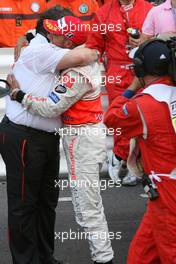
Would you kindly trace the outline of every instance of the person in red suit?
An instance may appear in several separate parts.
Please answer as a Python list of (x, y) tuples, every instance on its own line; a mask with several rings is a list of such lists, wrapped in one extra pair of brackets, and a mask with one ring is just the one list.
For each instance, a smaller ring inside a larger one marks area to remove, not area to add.
[[(93, 27), (87, 42), (87, 47), (97, 49), (101, 54), (105, 54), (106, 68), (106, 85), (110, 106), (114, 98), (115, 98), (122, 94), (125, 89), (129, 86), (132, 81), (133, 77), (129, 67), (131, 60), (128, 55), (130, 46), (132, 39), (127, 31), (130, 28), (141, 30), (145, 18), (152, 5), (146, 1), (142, 0), (110, 0), (98, 10), (92, 22), (92, 25), (98, 25), (97, 27)], [(125, 185), (135, 185), (137, 182), (136, 177), (129, 174), (126, 165), (129, 149), (129, 144), (126, 138), (114, 135), (114, 148), (109, 158), (109, 173), (111, 178), (115, 181), (119, 180), (120, 173), (121, 173), (123, 167), (123, 176), (125, 176), (122, 182)]]
[(136, 138), (141, 155), (141, 161), (147, 183), (145, 183), (145, 190), (150, 193), (147, 210), (132, 242), (130, 246), (127, 264), (176, 264), (176, 230), (175, 226), (176, 218), (176, 125), (176, 88), (170, 75), (169, 67), (176, 71), (171, 66), (173, 63), (171, 51), (166, 42), (159, 40), (153, 40), (140, 46), (134, 57), (134, 68), (135, 74), (140, 80), (144, 86), (143, 92), (133, 97), (137, 90), (133, 83), (120, 97), (114, 99), (107, 112), (104, 121), (107, 126), (115, 128), (121, 126), (123, 135), (124, 133), (128, 139)]

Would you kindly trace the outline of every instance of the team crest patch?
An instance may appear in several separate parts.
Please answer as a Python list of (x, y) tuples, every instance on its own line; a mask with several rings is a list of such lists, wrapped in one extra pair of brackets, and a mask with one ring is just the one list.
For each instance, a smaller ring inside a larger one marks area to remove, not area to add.
[(65, 86), (61, 84), (60, 84), (55, 88), (55, 92), (62, 94), (66, 93), (67, 91), (67, 90), (66, 86)]
[(40, 4), (37, 2), (33, 2), (31, 5), (31, 10), (36, 13), (39, 12), (40, 8)]
[(81, 4), (79, 7), (79, 9), (80, 13), (84, 14), (88, 13), (89, 9), (88, 5), (86, 4)]

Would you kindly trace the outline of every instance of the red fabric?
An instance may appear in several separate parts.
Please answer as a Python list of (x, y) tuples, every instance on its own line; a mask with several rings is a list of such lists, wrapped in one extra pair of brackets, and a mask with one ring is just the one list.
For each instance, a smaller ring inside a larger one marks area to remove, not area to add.
[[(30, 0), (20, 0), (16, 1), (12, 0), (1, 0), (0, 3), (0, 47), (15, 47), (17, 41), (21, 36), (25, 35), (28, 30), (36, 27), (36, 22), (38, 18), (39, 20), (39, 15), (46, 10), (47, 7), (46, 0), (36, 0), (38, 1)], [(39, 8), (35, 9), (36, 5)]]
[(66, 38), (70, 40), (78, 45), (80, 45), (86, 42), (87, 37), (86, 28), (83, 26), (84, 24), (79, 18), (71, 16), (66, 16), (56, 21), (55, 20), (45, 19), (43, 24), (45, 29), (49, 32), (56, 35), (62, 35)]
[(176, 224), (175, 226), (176, 218), (176, 181), (165, 178), (164, 178), (161, 183), (158, 183), (158, 190), (160, 195), (158, 199), (154, 201), (149, 202), (147, 210), (140, 225), (130, 246), (128, 255), (127, 264), (176, 264)]
[[(135, 4), (130, 10), (125, 13), (122, 9), (118, 1), (110, 0), (98, 10), (95, 17), (92, 22), (92, 26), (93, 28), (91, 33), (88, 38), (87, 45), (88, 47), (97, 49), (103, 54), (106, 50), (106, 54), (108, 62), (107, 68), (113, 66), (120, 65), (123, 63), (130, 63), (131, 61), (128, 56), (125, 46), (128, 41), (128, 37), (127, 28), (129, 27), (138, 28), (140, 31), (143, 23), (147, 13), (151, 9), (152, 5), (146, 1), (142, 0), (136, 0)], [(100, 23), (107, 24), (107, 34), (103, 34), (105, 31), (104, 27), (100, 28)], [(125, 26), (124, 21), (124, 17), (129, 17), (129, 22)], [(99, 25), (98, 30), (95, 30), (94, 24)], [(114, 30), (111, 29), (113, 24)]]
[(103, 115), (102, 109), (101, 98), (99, 97), (93, 100), (89, 100), (85, 101), (81, 100), (76, 103), (65, 112), (63, 113), (62, 118), (64, 124), (75, 125), (79, 125), (89, 123), (98, 123), (102, 121)]
[[(130, 100), (122, 96), (120, 96), (113, 101), (106, 114), (104, 121), (107, 126), (115, 129), (118, 127), (122, 127), (122, 134), (129, 138), (138, 137), (138, 140), (142, 157), (142, 161), (145, 173), (148, 174), (152, 171), (159, 173), (169, 174), (172, 170), (176, 168), (176, 134), (173, 128), (168, 107), (165, 103), (158, 102), (150, 96), (146, 94)], [(130, 246), (127, 264), (176, 264), (176, 181), (162, 176), (162, 183), (157, 183), (159, 195), (159, 197), (156, 201), (149, 202), (148, 209), (136, 234)], [(145, 141), (142, 136), (143, 132), (143, 126), (137, 107), (138, 103), (146, 121), (148, 132), (147, 138)], [(159, 81), (155, 82), (157, 90), (157, 82), (160, 83), (170, 84), (170, 80), (159, 79)]]
[[(128, 139), (135, 137), (139, 137), (138, 140), (140, 147), (142, 155), (142, 160), (145, 172), (148, 174), (153, 170), (158, 173), (166, 173), (170, 173), (174, 169), (176, 162), (176, 135), (173, 128), (169, 112), (168, 106), (164, 103), (159, 102), (157, 101), (149, 95), (144, 94), (136, 98), (130, 100), (123, 96), (120, 96), (114, 100), (108, 109), (106, 113), (104, 118), (104, 122), (107, 127), (113, 127), (115, 130), (117, 127), (121, 127), (122, 136)], [(147, 124), (148, 131), (148, 135), (147, 140), (143, 140), (143, 126), (139, 112), (137, 107), (137, 103), (141, 109)], [(157, 90), (157, 82), (162, 83), (169, 84), (170, 80), (161, 79), (155, 82)]]
[[(75, 104), (62, 114), (62, 120), (64, 124), (71, 125), (78, 125), (90, 123), (94, 123), (95, 124), (101, 122), (103, 118), (103, 114), (102, 107), (101, 98), (99, 95), (97, 98), (93, 98), (88, 100), (80, 100), (77, 102)], [(62, 82), (68, 88), (72, 89), (72, 87), (75, 83), (75, 79), (71, 77), (70, 77), (67, 73), (63, 75)]]
[[(97, 11), (96, 16), (93, 20), (92, 23), (93, 28), (91, 33), (89, 34), (87, 42), (87, 47), (98, 49), (102, 55), (105, 51), (107, 61), (106, 70), (106, 86), (108, 93), (109, 103), (111, 104), (112, 100), (123, 93), (123, 92), (131, 83), (133, 79), (133, 76), (130, 70), (125, 67), (126, 64), (131, 64), (132, 60), (128, 56), (126, 45), (128, 42), (129, 36), (127, 32), (127, 27), (137, 28), (141, 31), (144, 20), (148, 12), (152, 7), (152, 5), (146, 1), (142, 0), (136, 0), (132, 8), (125, 12), (122, 6), (120, 6), (119, 1), (111, 0), (104, 5)], [(126, 160), (128, 153), (128, 148), (129, 142), (124, 138), (115, 136), (114, 141), (114, 150), (115, 154), (116, 154)], [(100, 34), (105, 32), (105, 29), (100, 30), (100, 24), (106, 24), (109, 29), (106, 34)], [(99, 25), (98, 30), (95, 30), (94, 23)], [(115, 30), (112, 30), (112, 25), (113, 25)], [(126, 21), (124, 24), (124, 20)]]

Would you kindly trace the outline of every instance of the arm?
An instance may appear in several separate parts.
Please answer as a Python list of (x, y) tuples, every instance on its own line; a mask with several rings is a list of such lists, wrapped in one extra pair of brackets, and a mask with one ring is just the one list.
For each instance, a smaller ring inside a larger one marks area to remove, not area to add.
[(16, 62), (18, 59), (20, 55), (22, 47), (29, 44), (28, 43), (26, 36), (24, 35), (25, 36), (21, 36), (18, 40), (14, 49), (14, 61)]
[(86, 47), (93, 49), (95, 49), (99, 51), (101, 55), (104, 53), (105, 49), (105, 32), (101, 32), (100, 27), (103, 22), (102, 13), (104, 7), (101, 7), (92, 21), (91, 25), (92, 27), (92, 31), (89, 33), (88, 38), (86, 43)]
[(99, 55), (96, 50), (91, 49), (87, 48), (77, 48), (70, 51), (66, 54), (64, 56), (59, 62), (57, 65), (56, 69), (60, 71), (61, 70), (78, 66), (82, 66), (90, 64), (99, 59)]
[(26, 34), (26, 35), (20, 37), (17, 42), (14, 50), (14, 58), (15, 62), (17, 61), (20, 55), (22, 47), (25, 46), (27, 46), (30, 42), (35, 36), (36, 32), (35, 33), (35, 29), (33, 30), (29, 30)]
[[(51, 91), (48, 97), (33, 96), (32, 94), (26, 94), (21, 91), (14, 92), (12, 99), (17, 101), (23, 105), (26, 109), (28, 111), (32, 114), (36, 114), (41, 116), (50, 118), (59, 116), (69, 108), (75, 103), (83, 97), (83, 95), (92, 90), (92, 87), (90, 83), (78, 73), (73, 71), (71, 71), (61, 77), (63, 77), (63, 82), (59, 84)], [(12, 90), (18, 88), (19, 90), (19, 85), (13, 75), (9, 75), (7, 79), (11, 86)]]
[(155, 38), (155, 35), (149, 35), (142, 33), (140, 39), (140, 43), (138, 44), (141, 44), (146, 41), (151, 40), (149, 39)]
[(148, 13), (144, 21), (142, 28), (142, 33), (140, 39), (140, 44), (154, 37), (155, 37), (156, 34), (155, 29), (155, 11), (154, 6)]

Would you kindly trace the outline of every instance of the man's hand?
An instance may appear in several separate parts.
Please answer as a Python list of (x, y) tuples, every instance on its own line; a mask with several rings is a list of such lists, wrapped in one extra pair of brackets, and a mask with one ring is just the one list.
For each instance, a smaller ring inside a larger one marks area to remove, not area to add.
[(140, 38), (138, 39), (132, 38), (134, 37), (129, 36), (129, 43), (132, 48), (138, 47), (139, 46), (141, 42)]
[(19, 90), (20, 90), (20, 86), (18, 82), (13, 74), (9, 74), (7, 77), (7, 82), (9, 83), (10, 87), (10, 94), (11, 100), (15, 100), (16, 98), (16, 96)]
[(14, 51), (14, 57), (15, 63), (17, 61), (20, 55), (22, 47), (25, 46), (29, 45), (28, 44), (28, 40), (27, 42), (26, 36), (23, 36), (19, 38), (16, 44)]

